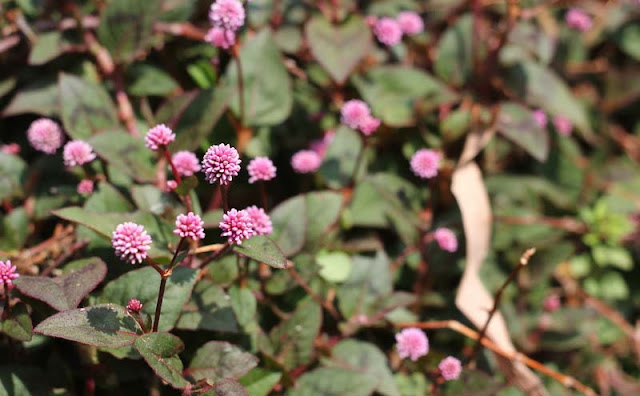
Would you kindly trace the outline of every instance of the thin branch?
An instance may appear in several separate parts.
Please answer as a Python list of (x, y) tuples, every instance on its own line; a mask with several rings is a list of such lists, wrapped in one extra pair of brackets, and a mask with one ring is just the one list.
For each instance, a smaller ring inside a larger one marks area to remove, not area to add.
[(289, 273), (292, 277), (305, 291), (333, 317), (336, 321), (340, 319), (340, 315), (338, 313), (335, 309), (334, 306), (323, 299), (316, 293), (312, 290), (308, 284), (293, 267), (294, 266), (289, 266), (287, 269)]

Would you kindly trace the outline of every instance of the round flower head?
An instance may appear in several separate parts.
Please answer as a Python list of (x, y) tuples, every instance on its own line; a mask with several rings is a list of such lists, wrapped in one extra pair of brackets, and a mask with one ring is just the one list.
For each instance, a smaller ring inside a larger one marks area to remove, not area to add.
[(417, 13), (410, 11), (403, 11), (397, 15), (396, 19), (401, 29), (404, 34), (413, 35), (421, 33), (424, 29), (424, 24), (422, 19)]
[(228, 49), (235, 44), (235, 35), (234, 31), (219, 27), (210, 28), (205, 37), (206, 41), (215, 47), (224, 49)]
[(54, 154), (62, 144), (63, 140), (63, 134), (58, 124), (50, 119), (45, 118), (41, 118), (32, 122), (27, 132), (27, 137), (30, 143), (35, 149), (48, 154)]
[(439, 228), (435, 230), (433, 235), (435, 240), (438, 244), (440, 248), (446, 251), (451, 252), (455, 252), (458, 247), (458, 242), (456, 236), (450, 229), (444, 228)]
[(565, 16), (565, 20), (568, 26), (579, 31), (584, 32), (588, 30), (592, 27), (593, 23), (591, 16), (581, 9), (577, 8), (572, 8), (567, 12)]
[(224, 28), (228, 30), (235, 31), (244, 25), (245, 17), (245, 11), (240, 1), (236, 0), (217, 0), (210, 6), (209, 17), (210, 21), (214, 27)]
[(377, 130), (381, 123), (382, 122), (378, 119), (372, 116), (370, 116), (360, 125), (360, 129), (362, 133), (366, 136), (370, 136), (371, 134)]
[(173, 180), (167, 180), (165, 186), (165, 192), (170, 192), (174, 191), (177, 187), (178, 185), (177, 181)]
[(74, 140), (65, 144), (63, 151), (63, 158), (65, 166), (71, 166), (82, 165), (92, 161), (96, 158), (96, 156), (92, 149), (91, 145), (86, 142), (78, 140)]
[(271, 234), (272, 230), (272, 223), (269, 216), (265, 213), (264, 209), (258, 207), (254, 205), (246, 208), (245, 210), (251, 218), (253, 223), (253, 227), (257, 234), (258, 235), (267, 235)]
[(374, 26), (373, 31), (379, 41), (384, 44), (388, 46), (392, 46), (397, 44), (401, 41), (403, 32), (398, 22), (391, 18), (386, 17), (378, 20)]
[(149, 249), (152, 242), (151, 238), (147, 233), (142, 225), (139, 225), (132, 222), (126, 222), (118, 225), (112, 235), (112, 245), (116, 254), (119, 258), (132, 264), (137, 264), (141, 263), (147, 258)]
[(172, 161), (178, 172), (182, 176), (186, 177), (191, 176), (196, 173), (201, 169), (199, 161), (196, 155), (189, 151), (179, 151), (172, 155)]
[(130, 299), (127, 305), (127, 310), (133, 313), (137, 313), (141, 311), (143, 304), (137, 299), (133, 298), (131, 299)]
[(533, 111), (532, 116), (534, 120), (540, 128), (546, 128), (548, 121), (547, 117), (543, 110), (539, 109)]
[(219, 226), (223, 232), (222, 232), (221, 236), (229, 238), (227, 242), (241, 245), (242, 241), (256, 235), (253, 222), (251, 217), (246, 210), (240, 210), (232, 209), (223, 215), (223, 219), (219, 224)]
[(11, 144), (6, 144), (1, 146), (0, 149), (1, 152), (7, 154), (18, 154), (20, 151), (20, 146), (16, 143), (9, 143)]
[(205, 238), (204, 227), (204, 223), (199, 216), (191, 212), (186, 215), (182, 214), (178, 215), (175, 223), (176, 229), (172, 232), (177, 235), (178, 235), (182, 238), (190, 238), (193, 240), (197, 240)]
[(341, 122), (346, 125), (353, 129), (357, 129), (371, 118), (370, 108), (366, 103), (360, 100), (354, 99), (348, 101), (344, 103), (341, 109)]
[(269, 158), (265, 157), (257, 157), (251, 160), (247, 166), (247, 170), (250, 177), (248, 182), (251, 184), (255, 182), (260, 180), (264, 181), (268, 181), (276, 177), (276, 168), (273, 163)]
[(85, 195), (91, 195), (94, 189), (94, 183), (92, 180), (88, 179), (82, 179), (77, 186), (77, 192), (80, 194)]
[(440, 165), (441, 155), (436, 151), (428, 149), (420, 149), (412, 156), (410, 163), (412, 171), (419, 177), (428, 179), (436, 176)]
[(444, 359), (439, 363), (438, 367), (441, 373), (442, 377), (446, 380), (454, 380), (458, 378), (462, 370), (462, 366), (460, 360), (452, 356), (448, 356), (448, 357)]
[(15, 265), (12, 266), (11, 261), (7, 260), (8, 261), (0, 261), (0, 284), (2, 284), (6, 287), (12, 286), (12, 281), (20, 276), (17, 272), (17, 269)]
[(558, 115), (553, 118), (553, 122), (554, 126), (558, 133), (559, 133), (564, 136), (570, 136), (572, 131), (573, 127), (573, 126), (570, 120), (564, 116)]
[(295, 172), (300, 173), (311, 173), (316, 171), (320, 166), (322, 162), (322, 158), (315, 151), (309, 150), (301, 150), (294, 154), (291, 160), (291, 164)]
[(240, 169), (240, 165), (241, 161), (238, 153), (236, 149), (227, 144), (212, 145), (206, 152), (202, 161), (202, 168), (205, 175), (205, 179), (212, 184), (218, 182), (222, 185), (228, 185), (231, 181), (233, 177), (237, 176)]
[(405, 358), (409, 358), (414, 361), (427, 354), (429, 350), (429, 343), (427, 337), (423, 331), (417, 328), (406, 328), (395, 336), (397, 345), (396, 345), (399, 357), (403, 359)]
[(159, 124), (150, 129), (147, 133), (145, 138), (146, 146), (153, 151), (157, 151), (161, 147), (166, 146), (175, 140), (175, 135), (170, 128), (163, 124)]
[(544, 309), (549, 312), (554, 312), (558, 310), (560, 308), (561, 304), (560, 296), (557, 294), (553, 294), (546, 297), (543, 303)]

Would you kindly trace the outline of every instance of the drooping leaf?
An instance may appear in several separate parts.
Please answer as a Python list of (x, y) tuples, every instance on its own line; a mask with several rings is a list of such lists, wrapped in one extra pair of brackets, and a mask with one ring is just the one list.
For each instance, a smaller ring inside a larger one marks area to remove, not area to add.
[(153, 157), (153, 153), (144, 146), (143, 140), (134, 138), (126, 132), (118, 130), (111, 130), (99, 134), (88, 140), (97, 154), (120, 171), (130, 176), (140, 182), (151, 182), (155, 180), (155, 170)]
[(72, 264), (77, 266), (76, 269), (62, 276), (51, 278), (39, 276), (22, 276), (15, 281), (17, 288), (24, 294), (45, 302), (58, 311), (63, 311), (72, 309), (77, 307), (84, 298), (100, 284), (108, 271), (106, 265), (100, 258), (94, 257), (76, 261)]
[(233, 249), (236, 252), (268, 265), (274, 268), (281, 269), (286, 267), (286, 258), (283, 253), (273, 240), (265, 236), (255, 236), (245, 241), (240, 245), (235, 245)]
[(25, 304), (21, 302), (11, 307), (9, 314), (4, 313), (5, 316), (2, 321), (2, 325), (1, 329), (3, 333), (10, 337), (19, 341), (29, 341), (32, 339), (33, 325)]
[(362, 139), (357, 132), (345, 126), (341, 126), (336, 132), (335, 137), (328, 148), (321, 166), (319, 172), (326, 180), (328, 185), (333, 188), (339, 188), (348, 185), (351, 181), (358, 163), (358, 159), (363, 149)]
[(203, 379), (212, 384), (225, 378), (232, 378), (239, 379), (247, 373), (257, 365), (257, 358), (253, 355), (244, 351), (240, 348), (227, 342), (215, 341), (210, 341), (198, 349), (185, 372), (185, 374), (190, 376), (197, 381)]
[(259, 367), (252, 369), (247, 375), (238, 380), (246, 389), (250, 396), (267, 396), (273, 388), (280, 380), (282, 374), (278, 372), (269, 371)]
[(287, 396), (334, 396), (338, 395), (361, 396), (368, 396), (372, 394), (377, 385), (377, 381), (372, 381), (369, 375), (356, 371), (346, 370), (339, 368), (319, 368), (304, 374), (297, 382), (295, 388), (287, 392)]
[(46, 319), (35, 328), (34, 332), (43, 335), (65, 339), (91, 345), (110, 348), (118, 348), (133, 344), (142, 332), (138, 324), (126, 311), (124, 307), (113, 304), (104, 304), (60, 312)]
[(178, 354), (184, 350), (184, 344), (179, 338), (169, 333), (158, 332), (144, 334), (135, 340), (135, 346), (140, 354), (157, 375), (176, 389), (184, 389), (189, 383), (182, 375), (183, 365)]
[(497, 131), (522, 148), (538, 160), (542, 162), (546, 160), (548, 155), (550, 146), (549, 137), (547, 129), (540, 127), (534, 119), (531, 111), (516, 103), (510, 102), (506, 102), (501, 105), (497, 120), (496, 127)]
[[(220, 286), (213, 284), (210, 280), (204, 279), (197, 283), (193, 291), (193, 294), (184, 308), (176, 325), (177, 328), (187, 330), (196, 330), (200, 329), (204, 330), (234, 333), (238, 332), (238, 325), (231, 305), (230, 298)], [(211, 265), (218, 265), (217, 261)], [(233, 264), (235, 267), (235, 259)]]

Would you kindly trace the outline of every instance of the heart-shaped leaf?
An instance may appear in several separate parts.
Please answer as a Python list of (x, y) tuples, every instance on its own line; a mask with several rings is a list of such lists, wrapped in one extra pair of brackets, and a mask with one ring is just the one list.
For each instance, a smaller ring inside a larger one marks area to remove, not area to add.
[(142, 332), (137, 322), (129, 315), (124, 307), (113, 304), (103, 304), (89, 307), (60, 312), (44, 320), (34, 329), (35, 333), (101, 347), (118, 348), (133, 344)]
[(184, 350), (184, 344), (179, 338), (171, 334), (161, 332), (144, 334), (135, 340), (135, 346), (140, 354), (158, 376), (175, 388), (183, 389), (190, 383), (182, 377), (183, 364), (177, 355)]
[(32, 337), (33, 325), (25, 304), (19, 303), (12, 307), (9, 314), (2, 321), (2, 325), (1, 329), (3, 333), (19, 341), (30, 341)]
[(39, 300), (43, 301), (58, 311), (63, 311), (76, 308), (84, 298), (100, 284), (108, 271), (105, 264), (100, 258), (95, 257), (73, 262), (79, 267), (72, 272), (56, 278), (51, 278), (36, 276), (22, 276), (15, 281), (17, 288), (24, 294)]
[(255, 236), (243, 242), (242, 245), (238, 245), (234, 246), (234, 251), (275, 268), (281, 269), (286, 267), (286, 258), (278, 246), (270, 239), (264, 236)]
[(197, 380), (205, 379), (212, 383), (227, 378), (234, 378), (238, 379), (246, 374), (257, 365), (257, 358), (253, 355), (244, 351), (240, 348), (227, 342), (215, 341), (210, 341), (197, 350), (188, 368), (184, 372)]
[(321, 15), (312, 19), (306, 26), (306, 36), (312, 53), (316, 59), (338, 84), (342, 84), (346, 81), (353, 70), (372, 48), (372, 42), (370, 29), (362, 18), (356, 16), (352, 17), (345, 23), (339, 26), (333, 25)]

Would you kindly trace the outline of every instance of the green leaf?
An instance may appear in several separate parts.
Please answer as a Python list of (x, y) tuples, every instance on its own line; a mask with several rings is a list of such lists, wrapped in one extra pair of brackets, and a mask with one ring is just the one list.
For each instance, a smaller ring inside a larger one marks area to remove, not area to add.
[(344, 23), (338, 26), (331, 23), (321, 16), (317, 16), (307, 23), (305, 33), (309, 46), (314, 57), (332, 77), (339, 84), (343, 84), (357, 65), (372, 49), (372, 41), (370, 29), (362, 18), (358, 16), (353, 16)]
[(171, 334), (159, 332), (144, 334), (135, 340), (135, 347), (147, 363), (159, 377), (177, 389), (183, 389), (190, 383), (182, 377), (183, 364), (177, 355), (184, 350), (184, 344), (179, 338)]
[(613, 271), (607, 271), (599, 280), (599, 294), (603, 299), (610, 300), (624, 300), (629, 298), (629, 288), (625, 279), (620, 273)]
[(70, 264), (76, 266), (76, 269), (62, 276), (55, 278), (50, 278), (39, 276), (22, 276), (15, 281), (17, 288), (24, 294), (33, 298), (43, 301), (58, 311), (63, 311), (76, 308), (84, 298), (100, 284), (104, 278), (107, 272), (107, 268), (104, 262), (100, 258), (94, 257), (76, 261)]
[[(240, 52), (244, 85), (245, 115), (245, 123), (252, 126), (259, 125), (276, 125), (287, 119), (292, 110), (293, 98), (291, 86), (291, 80), (282, 61), (280, 53), (273, 39), (269, 29), (265, 28), (244, 43)], [(225, 81), (227, 85), (233, 89), (232, 108), (235, 114), (239, 114), (239, 96), (237, 88), (238, 72), (237, 64), (234, 60), (228, 65)]]
[(186, 196), (199, 185), (198, 177), (194, 175), (183, 179), (181, 183), (174, 189), (175, 193), (181, 196)]
[(532, 155), (537, 160), (543, 162), (547, 159), (550, 147), (548, 131), (546, 128), (541, 128), (534, 119), (530, 110), (514, 102), (505, 102), (501, 104), (496, 125), (497, 131)]
[(262, 262), (274, 268), (281, 269), (286, 267), (287, 261), (285, 255), (276, 244), (274, 241), (265, 236), (255, 236), (245, 241), (240, 245), (234, 245), (233, 249), (236, 252), (251, 258), (257, 261)]
[(140, 182), (151, 182), (155, 181), (155, 170), (153, 153), (145, 147), (142, 140), (134, 138), (126, 132), (118, 130), (112, 130), (97, 135), (88, 140), (97, 154), (122, 172), (130, 176)]
[(124, 307), (113, 304), (103, 304), (94, 306), (60, 312), (44, 320), (34, 329), (35, 333), (101, 347), (118, 348), (133, 344), (142, 332), (138, 324), (126, 311)]
[(34, 367), (11, 364), (12, 365), (4, 365), (0, 366), (0, 395), (5, 396), (50, 396), (45, 373), (38, 368)]
[(57, 82), (55, 78), (47, 77), (43, 77), (26, 85), (18, 91), (9, 104), (4, 110), (3, 115), (8, 116), (29, 113), (34, 113), (42, 116), (49, 117), (57, 115), (59, 111), (59, 99)]
[(233, 379), (228, 378), (220, 381), (214, 384), (212, 391), (214, 396), (250, 396), (240, 383)]
[(120, 127), (116, 109), (107, 92), (101, 86), (77, 76), (61, 73), (58, 82), (62, 121), (66, 132), (74, 139), (85, 140), (97, 133), (108, 129)]
[(633, 258), (628, 250), (621, 246), (615, 247), (611, 247), (603, 245), (598, 245), (593, 248), (592, 253), (595, 262), (601, 266), (613, 266), (623, 270), (628, 271), (633, 268)]
[(348, 279), (351, 269), (351, 259), (346, 253), (338, 251), (336, 252), (331, 252), (324, 250), (316, 254), (316, 261), (320, 267), (319, 275), (329, 282), (342, 282)]
[(110, 53), (116, 63), (128, 63), (150, 46), (153, 33), (153, 23), (157, 20), (162, 8), (162, 0), (111, 0), (101, 15), (101, 22), (97, 32), (99, 41)]
[(229, 290), (229, 295), (231, 299), (231, 305), (232, 307), (238, 322), (241, 326), (245, 327), (255, 320), (257, 309), (257, 301), (253, 293), (249, 288), (245, 287), (240, 288), (234, 285)]
[(157, 215), (162, 215), (166, 210), (172, 206), (177, 206), (171, 199), (171, 197), (155, 186), (151, 185), (135, 185), (131, 187), (131, 195), (138, 209), (156, 214)]
[(376, 387), (377, 381), (372, 381), (369, 375), (355, 371), (347, 370), (339, 368), (319, 368), (305, 374), (297, 381), (295, 389), (288, 391), (286, 396), (368, 396), (372, 394)]
[(336, 224), (339, 218), (343, 202), (343, 197), (340, 193), (329, 191), (314, 191), (304, 195), (306, 203), (306, 215), (307, 219), (306, 240), (306, 244), (310, 247), (316, 246), (322, 241), (330, 227)]
[(252, 370), (246, 375), (238, 380), (246, 389), (250, 396), (265, 396), (269, 395), (274, 386), (280, 381), (282, 374), (278, 372), (269, 371), (263, 368), (257, 367)]
[(128, 212), (134, 209), (133, 205), (124, 197), (122, 193), (111, 184), (107, 182), (102, 182), (98, 184), (97, 190), (92, 193), (85, 203), (84, 208), (87, 211), (97, 213), (120, 212)]
[(71, 41), (68, 36), (59, 31), (52, 31), (39, 34), (37, 39), (29, 55), (28, 63), (31, 65), (42, 65), (56, 58), (64, 53), (72, 50), (74, 45), (78, 44)]
[(438, 43), (434, 68), (436, 75), (454, 86), (462, 86), (467, 82), (471, 75), (473, 65), (472, 54), (472, 45), (480, 45), (480, 43), (472, 44), (473, 40), (472, 28), (473, 22), (470, 14), (466, 14), (462, 16), (444, 32)]
[(0, 153), (0, 200), (2, 200), (22, 194), (22, 181), (26, 168), (26, 164), (20, 157), (13, 155), (4, 153)]
[(19, 250), (25, 244), (29, 231), (29, 218), (25, 208), (20, 207), (16, 208), (6, 215), (3, 218), (0, 222), (0, 249), (5, 250)]
[(127, 71), (130, 81), (127, 86), (127, 91), (133, 95), (138, 96), (161, 96), (169, 94), (178, 88), (176, 81), (166, 72), (162, 69), (150, 64), (142, 63), (132, 65)]
[[(154, 316), (161, 277), (152, 267), (145, 267), (128, 272), (107, 284), (104, 289), (103, 296), (105, 300), (125, 305), (132, 298), (136, 298), (142, 302), (143, 306), (141, 313)], [(196, 280), (198, 270), (185, 267), (176, 267), (167, 281), (161, 313), (159, 331), (168, 331), (172, 329), (177, 321), (183, 307), (189, 299)]]
[(357, 314), (363, 314), (368, 315), (374, 312), (375, 305), (379, 300), (389, 296), (392, 292), (392, 280), (389, 265), (389, 258), (382, 252), (378, 252), (374, 258), (362, 256), (356, 256), (352, 257), (352, 270), (350, 275), (346, 282), (341, 285), (337, 293), (340, 310), (345, 317), (352, 317)]
[(621, 49), (627, 53), (630, 56), (637, 61), (640, 61), (640, 26), (636, 23), (629, 23), (623, 27), (620, 31), (618, 35), (618, 43)]
[(8, 336), (19, 341), (29, 341), (32, 339), (33, 325), (25, 304), (20, 302), (11, 307), (9, 314), (5, 313), (1, 323), (2, 325), (1, 331)]
[(272, 221), (273, 231), (270, 236), (287, 257), (294, 255), (303, 248), (305, 241), (305, 230), (307, 226), (307, 221), (306, 216), (302, 215), (306, 210), (306, 204), (303, 196), (296, 196), (282, 202), (271, 211), (270, 216)]
[(362, 139), (357, 132), (345, 126), (341, 126), (337, 130), (333, 140), (328, 148), (319, 172), (326, 180), (328, 185), (332, 188), (339, 188), (348, 185), (352, 180), (359, 156), (363, 148)]
[(185, 375), (189, 375), (196, 381), (204, 379), (213, 384), (217, 381), (227, 378), (233, 378), (237, 379), (243, 376), (256, 366), (258, 361), (255, 356), (228, 342), (214, 341), (210, 341), (198, 349), (190, 363), (189, 368), (185, 370)]
[[(203, 330), (233, 333), (238, 332), (238, 325), (231, 304), (230, 298), (220, 286), (213, 284), (210, 280), (204, 279), (196, 284), (192, 295), (187, 304), (183, 309), (176, 327), (185, 330)], [(216, 261), (211, 265), (217, 265)], [(235, 267), (235, 258), (233, 263)]]

